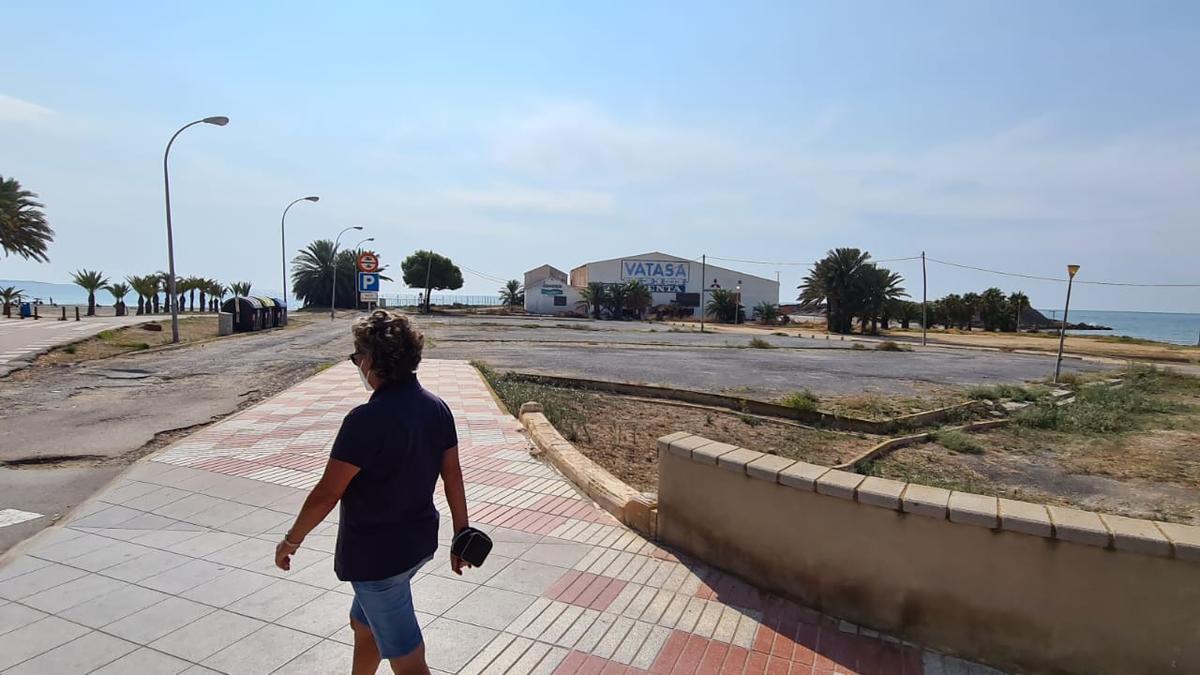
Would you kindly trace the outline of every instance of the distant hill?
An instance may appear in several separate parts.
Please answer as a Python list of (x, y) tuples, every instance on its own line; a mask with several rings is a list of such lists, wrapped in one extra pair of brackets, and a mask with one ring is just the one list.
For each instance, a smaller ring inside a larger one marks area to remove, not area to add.
[(51, 297), (56, 304), (83, 304), (87, 302), (87, 294), (83, 289), (72, 284), (49, 283), (25, 280), (14, 280), (0, 279), (0, 287), (12, 286), (24, 290), (25, 297), (29, 299), (39, 299), (44, 303), (50, 303)]

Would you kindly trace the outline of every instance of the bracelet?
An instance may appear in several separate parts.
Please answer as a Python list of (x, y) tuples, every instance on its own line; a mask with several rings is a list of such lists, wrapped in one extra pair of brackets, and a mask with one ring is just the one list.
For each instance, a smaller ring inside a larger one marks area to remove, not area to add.
[(282, 540), (287, 545), (293, 548), (297, 548), (297, 549), (301, 546), (302, 542), (296, 543), (289, 540), (285, 534)]

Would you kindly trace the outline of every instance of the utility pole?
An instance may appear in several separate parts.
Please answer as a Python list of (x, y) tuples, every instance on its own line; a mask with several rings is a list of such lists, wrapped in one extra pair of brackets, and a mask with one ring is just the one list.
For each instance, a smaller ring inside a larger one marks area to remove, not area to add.
[(923, 288), (922, 315), (922, 346), (927, 346), (927, 282), (926, 259), (926, 255), (923, 250), (921, 254), (922, 264)]
[(705, 317), (706, 309), (705, 305), (706, 279), (706, 254), (702, 254), (702, 280), (700, 290), (700, 325), (702, 334), (705, 330)]

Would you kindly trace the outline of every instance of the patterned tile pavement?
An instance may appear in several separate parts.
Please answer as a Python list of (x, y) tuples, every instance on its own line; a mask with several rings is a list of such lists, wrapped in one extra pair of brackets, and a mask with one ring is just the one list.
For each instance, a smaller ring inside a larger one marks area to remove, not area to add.
[[(188, 438), (135, 467), (71, 517), (0, 568), (0, 673), (322, 673), (346, 670), (352, 641), (346, 620), (351, 591), (331, 574), (336, 514), (314, 531), (289, 574), (273, 569), (270, 553), (320, 472), (343, 415), (367, 397), (352, 367), (343, 363), (251, 409)], [(497, 545), (486, 566), (458, 578), (447, 570), (444, 529), (440, 554), (415, 577), (414, 596), (426, 637), (430, 664), (439, 673), (845, 673), (992, 672), (766, 595), (736, 578), (674, 554), (624, 528), (549, 467), (532, 458), (520, 424), (498, 407), (476, 372), (463, 361), (426, 361), (420, 370), (423, 384), (444, 398), (456, 414), (472, 521), (492, 533)]]

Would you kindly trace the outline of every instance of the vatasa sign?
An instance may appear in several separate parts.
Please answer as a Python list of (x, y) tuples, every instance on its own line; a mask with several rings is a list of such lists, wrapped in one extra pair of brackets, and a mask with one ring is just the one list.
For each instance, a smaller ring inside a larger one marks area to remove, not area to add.
[(690, 263), (671, 260), (621, 260), (621, 279), (626, 282), (636, 280), (647, 286), (652, 293), (674, 293), (685, 292), (690, 272)]

